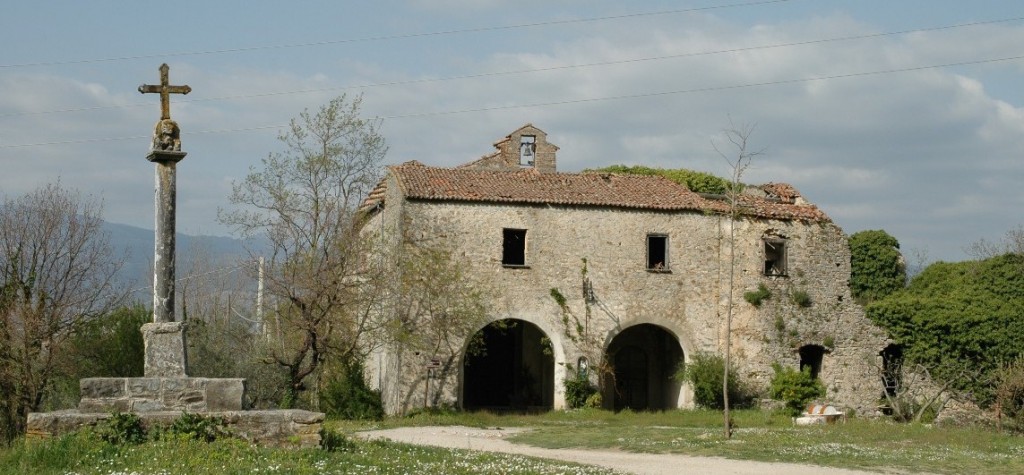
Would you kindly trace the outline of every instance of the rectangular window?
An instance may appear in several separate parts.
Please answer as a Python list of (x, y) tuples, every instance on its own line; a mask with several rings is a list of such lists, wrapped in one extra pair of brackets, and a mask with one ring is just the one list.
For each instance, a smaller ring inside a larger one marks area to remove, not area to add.
[(782, 239), (764, 239), (764, 275), (769, 276), (783, 276), (787, 275), (787, 270), (786, 241)]
[(649, 234), (647, 237), (647, 269), (654, 271), (669, 271), (668, 248), (668, 244), (669, 236), (662, 234)]
[(504, 228), (503, 233), (502, 258), (502, 264), (506, 266), (526, 266), (525, 257), (526, 229), (514, 229)]

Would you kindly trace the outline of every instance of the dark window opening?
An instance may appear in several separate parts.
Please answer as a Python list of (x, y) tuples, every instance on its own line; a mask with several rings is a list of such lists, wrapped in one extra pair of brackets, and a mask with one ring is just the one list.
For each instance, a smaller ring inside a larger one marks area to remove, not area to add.
[(647, 235), (647, 270), (666, 271), (669, 269), (668, 251), (668, 235)]
[(764, 275), (771, 276), (785, 276), (787, 272), (786, 259), (786, 242), (781, 239), (764, 239), (764, 254), (765, 258), (764, 267)]
[(891, 397), (897, 396), (901, 385), (901, 376), (903, 361), (904, 359), (902, 346), (893, 344), (886, 347), (880, 354), (882, 356), (883, 364), (882, 380), (883, 380), (885, 394)]
[(520, 229), (511, 229), (505, 228), (503, 232), (502, 264), (508, 266), (525, 266), (525, 254), (526, 230)]
[(799, 348), (800, 364), (800, 371), (802, 372), (808, 370), (813, 378), (817, 379), (821, 370), (824, 353), (824, 347), (817, 345), (807, 345)]

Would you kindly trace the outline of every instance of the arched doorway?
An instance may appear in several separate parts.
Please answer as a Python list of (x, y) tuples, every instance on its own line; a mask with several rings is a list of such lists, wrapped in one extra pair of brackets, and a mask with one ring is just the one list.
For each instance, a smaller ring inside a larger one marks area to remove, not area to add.
[(521, 411), (548, 410), (553, 407), (554, 387), (554, 362), (549, 341), (543, 331), (538, 326), (522, 320), (508, 319), (494, 322), (483, 328), (473, 337), (479, 344), (476, 351), (468, 351), (464, 358), (462, 407), (468, 410)]
[(628, 408), (632, 410), (658, 410), (673, 409), (677, 407), (681, 383), (674, 379), (674, 375), (684, 356), (678, 340), (666, 330), (653, 324), (639, 324), (626, 329), (614, 337), (608, 348), (609, 359), (614, 365), (614, 377), (606, 383), (603, 392), (606, 405), (617, 411)]

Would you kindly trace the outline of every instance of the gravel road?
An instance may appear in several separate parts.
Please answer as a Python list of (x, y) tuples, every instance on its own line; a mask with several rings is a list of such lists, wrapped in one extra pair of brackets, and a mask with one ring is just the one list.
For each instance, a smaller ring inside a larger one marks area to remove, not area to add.
[(804, 475), (834, 474), (839, 475), (864, 475), (876, 473), (811, 465), (734, 460), (714, 457), (700, 457), (670, 454), (644, 454), (610, 450), (568, 449), (547, 449), (512, 443), (504, 439), (508, 436), (527, 429), (515, 428), (497, 429), (485, 429), (460, 426), (442, 427), (407, 427), (358, 433), (357, 436), (369, 439), (381, 438), (412, 444), (515, 454), (567, 461), (610, 468), (625, 473), (649, 475), (688, 474), (725, 475), (771, 475), (775, 474)]

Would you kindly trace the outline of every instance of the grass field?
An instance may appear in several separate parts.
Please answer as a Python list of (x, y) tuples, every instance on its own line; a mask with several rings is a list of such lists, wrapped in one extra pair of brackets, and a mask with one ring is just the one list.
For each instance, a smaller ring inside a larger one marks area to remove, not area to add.
[(676, 453), (768, 461), (802, 462), (837, 467), (906, 472), (1024, 474), (1024, 438), (984, 428), (947, 428), (859, 419), (829, 426), (793, 427), (787, 417), (759, 411), (734, 411), (737, 428), (732, 439), (723, 437), (720, 413), (711, 411), (673, 411), (661, 413), (614, 413), (590, 410), (586, 411), (559, 411), (538, 415), (497, 415), (485, 413), (424, 414), (375, 422), (327, 421), (327, 431), (337, 435), (333, 450), (285, 450), (254, 447), (231, 438), (210, 443), (176, 439), (117, 447), (86, 433), (42, 442), (20, 442), (0, 451), (0, 475), (29, 473), (52, 474), (212, 474), (285, 473), (294, 474), (339, 473), (399, 474), (410, 473), (593, 474), (610, 473), (576, 465), (517, 456), (419, 447), (393, 443), (357, 441), (343, 436), (360, 430), (415, 425), (465, 425), (477, 427), (529, 427), (534, 429), (514, 437), (515, 442), (545, 447), (611, 448), (635, 452)]

